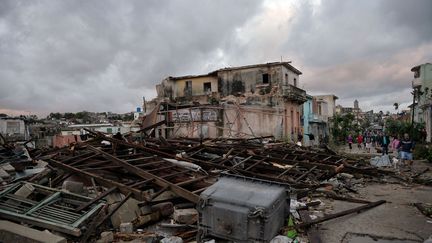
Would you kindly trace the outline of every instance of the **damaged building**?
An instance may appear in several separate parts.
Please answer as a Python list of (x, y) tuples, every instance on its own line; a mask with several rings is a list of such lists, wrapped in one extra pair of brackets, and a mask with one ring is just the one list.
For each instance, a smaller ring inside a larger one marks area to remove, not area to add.
[[(307, 95), (307, 101), (303, 105), (303, 114), (302, 121), (304, 136), (303, 141), (306, 146), (316, 145), (327, 141), (330, 135), (330, 120), (335, 113), (336, 104), (337, 96), (331, 94), (327, 95), (319, 95), (313, 96)], [(314, 134), (314, 140), (311, 140), (308, 134)]]
[(302, 132), (301, 125), (302, 105), (306, 100), (306, 92), (299, 87), (299, 77), (302, 73), (288, 62), (274, 62), (269, 63), (219, 69), (203, 75), (174, 77), (169, 77), (163, 80), (157, 87), (158, 101), (162, 103), (162, 111), (163, 117), (166, 121), (166, 126), (158, 133), (168, 137), (175, 136), (204, 138), (221, 137), (245, 137), (268, 136), (272, 135), (277, 138), (295, 141), (298, 134)]

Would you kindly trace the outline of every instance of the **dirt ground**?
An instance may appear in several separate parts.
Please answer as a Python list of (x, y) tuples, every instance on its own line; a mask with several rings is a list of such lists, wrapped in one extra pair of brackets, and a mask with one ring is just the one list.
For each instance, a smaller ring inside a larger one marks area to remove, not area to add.
[[(432, 203), (432, 187), (428, 186), (412, 184), (384, 183), (366, 183), (363, 188), (358, 188), (359, 193), (354, 197), (365, 199), (371, 201), (386, 200), (387, 203), (357, 214), (352, 214), (322, 223), (319, 227), (319, 233), (323, 243), (329, 243), (341, 242), (345, 243), (376, 242), (380, 243), (393, 242), (422, 242), (432, 235), (432, 219), (425, 216), (412, 204), (417, 202), (426, 203)], [(361, 204), (352, 203), (341, 201), (326, 199), (322, 199), (328, 209), (325, 213), (334, 213), (356, 207), (361, 206)], [(422, 176), (432, 178), (432, 164), (430, 163), (415, 161), (414, 171), (420, 171), (427, 167), (430, 167), (429, 173)]]

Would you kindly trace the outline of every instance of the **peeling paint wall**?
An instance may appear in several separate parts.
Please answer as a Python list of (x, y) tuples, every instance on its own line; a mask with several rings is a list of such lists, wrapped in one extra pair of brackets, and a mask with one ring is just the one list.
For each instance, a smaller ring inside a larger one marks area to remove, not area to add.
[(175, 85), (173, 87), (174, 94), (174, 98), (176, 97), (180, 97), (189, 96), (185, 93), (187, 82), (190, 82), (191, 86), (191, 95), (194, 96), (210, 94), (204, 90), (204, 84), (206, 83), (210, 83), (211, 85), (211, 89), (210, 93), (213, 92), (217, 92), (218, 88), (218, 81), (217, 77), (209, 76), (205, 76), (207, 77), (189, 78), (185, 79), (177, 80), (174, 81)]
[(221, 94), (221, 96), (236, 95), (240, 93), (248, 92), (253, 93), (257, 92), (257, 86), (263, 85), (276, 86), (282, 89), (283, 86), (289, 84), (293, 86), (295, 82), (298, 88), (299, 75), (288, 69), (282, 65), (275, 65), (277, 66), (259, 67), (255, 67), (242, 69), (226, 70), (222, 70), (224, 69), (218, 71), (219, 82), (219, 90), (218, 90)]
[(202, 76), (198, 77), (189, 77), (182, 79), (177, 79), (167, 78), (162, 81), (162, 83), (156, 86), (158, 98), (168, 98), (173, 99), (184, 97), (188, 97), (210, 95), (213, 93), (218, 91), (218, 80), (216, 76)]
[(251, 105), (245, 106), (225, 105), (224, 110), (227, 118), (224, 121), (224, 137), (241, 137), (264, 136), (274, 136), (279, 139), (287, 139), (291, 141), (296, 141), (299, 131), (301, 134), (300, 117), (300, 109), (298, 105), (293, 103), (284, 103), (283, 105), (276, 107), (267, 107)]

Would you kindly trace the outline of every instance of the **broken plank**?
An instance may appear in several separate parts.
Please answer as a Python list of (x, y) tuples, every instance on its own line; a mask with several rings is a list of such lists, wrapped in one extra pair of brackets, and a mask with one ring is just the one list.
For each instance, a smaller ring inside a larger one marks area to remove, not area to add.
[(191, 192), (172, 183), (164, 179), (150, 173), (138, 167), (128, 163), (126, 161), (119, 159), (112, 155), (96, 148), (92, 146), (88, 146), (88, 148), (96, 152), (100, 153), (106, 158), (119, 165), (123, 166), (124, 169), (145, 179), (154, 179), (154, 183), (162, 187), (168, 186), (171, 191), (184, 198), (191, 201), (191, 202), (198, 203), (199, 199), (199, 196)]
[(372, 208), (380, 205), (386, 203), (386, 201), (384, 200), (380, 200), (375, 202), (374, 202), (358, 207), (343, 211), (333, 214), (324, 216), (324, 217), (319, 218), (296, 225), (297, 228), (303, 228), (308, 227), (312, 225), (320, 223), (336, 218), (344, 216), (350, 214), (354, 213), (358, 213), (364, 210)]

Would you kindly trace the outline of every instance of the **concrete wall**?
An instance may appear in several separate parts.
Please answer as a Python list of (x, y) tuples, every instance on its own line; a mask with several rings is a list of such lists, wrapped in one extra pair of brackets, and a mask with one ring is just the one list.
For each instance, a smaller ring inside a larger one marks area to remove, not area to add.
[(204, 95), (208, 94), (204, 92), (204, 83), (206, 83), (210, 82), (211, 84), (211, 91), (213, 92), (217, 92), (218, 88), (218, 82), (217, 77), (211, 76), (207, 76), (203, 77), (189, 78), (177, 80), (174, 81), (173, 90), (174, 94), (173, 98), (186, 96), (184, 90), (185, 92), (186, 83), (187, 81), (191, 81), (192, 85), (192, 96), (199, 95)]
[(288, 139), (289, 141), (296, 142), (298, 133), (302, 133), (300, 121), (301, 113), (300, 106), (295, 103), (286, 102), (276, 107), (271, 107), (256, 105), (239, 105), (225, 104), (222, 109), (214, 109), (217, 114), (217, 119), (205, 119), (202, 123), (199, 119), (192, 122), (184, 114), (174, 119), (175, 114), (171, 114), (170, 120), (174, 122), (174, 126), (170, 130), (171, 137), (182, 137), (205, 138), (228, 137), (242, 137), (265, 136), (274, 136), (279, 139)]
[(240, 106), (240, 109), (233, 105), (225, 105), (224, 130), (224, 137), (235, 136), (244, 136), (249, 137), (254, 135), (257, 136), (274, 136), (278, 139), (287, 139), (293, 142), (297, 140), (297, 134), (301, 132), (300, 121), (300, 107), (296, 104), (287, 102), (281, 106), (275, 107), (251, 106)]
[(161, 84), (157, 85), (156, 87), (159, 99), (164, 97), (174, 99), (181, 97), (190, 96), (190, 94), (185, 93), (186, 82), (191, 80), (192, 86), (192, 91), (191, 96), (200, 96), (209, 95), (204, 90), (204, 83), (211, 83), (211, 92), (218, 92), (218, 78), (215, 76), (206, 75), (208, 76), (199, 76), (195, 77), (191, 76), (178, 79), (167, 78), (162, 81)]
[(175, 129), (172, 129), (171, 137), (178, 137), (199, 138), (215, 138), (220, 137), (220, 134), (218, 126), (216, 122), (206, 122), (204, 123), (175, 123), (174, 128)]

